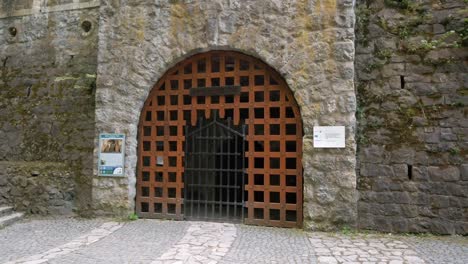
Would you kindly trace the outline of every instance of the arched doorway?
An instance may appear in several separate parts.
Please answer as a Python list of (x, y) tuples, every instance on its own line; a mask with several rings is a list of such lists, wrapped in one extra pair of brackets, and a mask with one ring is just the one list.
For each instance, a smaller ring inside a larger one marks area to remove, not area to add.
[[(205, 220), (240, 221), (247, 224), (288, 227), (301, 227), (303, 191), (302, 180), (302, 123), (298, 107), (288, 86), (276, 71), (259, 60), (239, 52), (223, 51), (213, 51), (193, 56), (179, 63), (168, 71), (153, 88), (145, 103), (140, 117), (136, 207), (137, 215), (147, 218), (201, 219)], [(184, 178), (187, 185), (184, 189)]]

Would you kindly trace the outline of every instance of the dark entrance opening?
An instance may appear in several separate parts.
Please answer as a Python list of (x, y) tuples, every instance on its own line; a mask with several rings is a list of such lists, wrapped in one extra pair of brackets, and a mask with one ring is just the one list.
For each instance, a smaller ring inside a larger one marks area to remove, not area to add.
[(233, 126), (231, 119), (219, 119), (216, 114), (212, 120), (199, 119), (197, 126), (192, 127), (186, 126), (186, 147), (185, 152), (186, 158), (184, 180), (184, 214), (186, 219), (193, 220), (232, 222), (242, 223), (244, 217), (244, 177), (245, 125)]

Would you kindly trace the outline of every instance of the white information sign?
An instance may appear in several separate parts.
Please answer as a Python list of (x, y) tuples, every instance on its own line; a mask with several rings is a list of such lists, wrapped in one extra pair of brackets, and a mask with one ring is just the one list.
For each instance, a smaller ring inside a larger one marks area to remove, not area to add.
[(98, 172), (98, 176), (124, 176), (124, 158), (125, 138), (125, 134), (99, 134), (99, 149)]
[(313, 132), (314, 144), (314, 148), (345, 148), (345, 126), (314, 126)]

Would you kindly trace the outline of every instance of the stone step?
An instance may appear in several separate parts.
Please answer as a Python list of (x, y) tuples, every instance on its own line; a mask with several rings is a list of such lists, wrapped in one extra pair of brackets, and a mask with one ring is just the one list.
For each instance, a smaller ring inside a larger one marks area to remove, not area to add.
[(13, 207), (7, 206), (0, 206), (0, 217), (7, 215), (13, 212)]
[(18, 212), (14, 212), (16, 213), (11, 213), (11, 214), (0, 217), (0, 228), (3, 228), (16, 222), (22, 219), (24, 215), (24, 213)]

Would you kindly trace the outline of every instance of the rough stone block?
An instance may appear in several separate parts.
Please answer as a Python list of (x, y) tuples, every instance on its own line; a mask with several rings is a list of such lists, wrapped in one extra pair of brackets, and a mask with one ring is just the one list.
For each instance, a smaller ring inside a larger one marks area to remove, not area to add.
[(461, 197), (468, 197), (467, 186), (460, 185), (458, 182), (448, 182), (444, 185), (446, 185), (446, 195), (451, 195)]
[(457, 234), (468, 234), (468, 222), (464, 221), (465, 222), (458, 222), (454, 224), (454, 233)]
[(392, 228), (393, 232), (398, 232), (405, 233), (409, 231), (409, 229), (408, 220), (401, 218), (397, 218), (392, 221)]
[(6, 175), (0, 175), (0, 186), (6, 186), (8, 182), (7, 177)]
[(438, 234), (444, 235), (453, 234), (454, 232), (454, 228), (452, 224), (448, 224), (447, 221), (439, 220), (432, 220), (430, 223), (430, 228), (431, 232)]
[(369, 163), (365, 163), (361, 168), (361, 175), (364, 176), (372, 176), (377, 177), (381, 176), (388, 177), (393, 177), (394, 175), (393, 169), (392, 166), (386, 165), (382, 165)]
[(392, 232), (392, 220), (386, 217), (375, 216), (374, 220), (375, 226), (379, 230), (383, 232)]
[(418, 207), (418, 212), (420, 216), (425, 217), (432, 218), (436, 218), (438, 210), (434, 210), (433, 208), (428, 205), (426, 206), (422, 206)]
[(434, 181), (446, 181), (444, 182), (458, 181), (460, 178), (460, 169), (454, 166), (442, 167), (429, 166), (431, 167), (428, 167), (428, 172), (431, 180)]
[(422, 182), (430, 180), (429, 179), (429, 174), (426, 167), (413, 166), (412, 170), (413, 180), (414, 181), (419, 181), (417, 182), (424, 181)]
[(394, 203), (401, 204), (409, 204), (411, 203), (411, 199), (410, 195), (406, 192), (396, 192), (392, 193), (392, 199)]
[(422, 64), (418, 64), (408, 63), (406, 66), (406, 71), (409, 72), (416, 74), (427, 74), (432, 73), (434, 72), (434, 68), (431, 66), (426, 65)]
[(393, 63), (383, 66), (383, 67), (381, 71), (383, 77), (387, 78), (388, 77), (396, 76), (400, 76), (405, 74), (405, 64), (403, 63)]
[(395, 150), (394, 149), (391, 153), (391, 161), (395, 163), (399, 163), (412, 164), (414, 159), (415, 151), (414, 149), (406, 147), (407, 148), (402, 148)]
[(359, 214), (358, 225), (359, 228), (362, 229), (371, 229), (378, 230), (378, 227), (375, 225), (374, 220), (374, 215), (370, 214), (366, 214), (362, 213), (363, 214)]
[(437, 130), (433, 132), (427, 133), (424, 134), (423, 138), (426, 143), (439, 143), (441, 141), (440, 136), (441, 138), (440, 131), (438, 129)]
[(419, 217), (421, 218), (413, 218), (409, 219), (409, 232), (420, 233), (425, 233), (429, 231), (430, 229), (430, 223), (428, 219), (423, 217)]
[(373, 145), (368, 147), (364, 148), (360, 151), (360, 159), (365, 162), (368, 163), (382, 163), (386, 161), (388, 156), (388, 155), (382, 146)]
[(438, 209), (445, 208), (449, 207), (450, 205), (450, 198), (446, 196), (440, 196), (436, 195), (431, 197), (431, 203), (433, 207)]
[[(334, 48), (333, 46), (335, 60), (340, 61), (346, 62), (347, 61), (353, 61), (354, 59), (354, 43), (352, 42), (337, 42), (339, 43), (335, 43)], [(322, 48), (321, 51), (325, 51)]]
[(407, 181), (408, 179), (408, 165), (406, 164), (396, 164), (392, 166), (394, 174), (394, 180), (401, 181)]
[(407, 218), (413, 218), (418, 216), (418, 207), (415, 205), (405, 204), (407, 205), (400, 205), (401, 211), (403, 216)]
[(468, 181), (468, 164), (463, 164), (462, 166), (461, 164), (460, 170), (461, 180), (464, 181)]
[(400, 205), (396, 204), (387, 204), (382, 207), (383, 211), (383, 215), (390, 216), (397, 216), (401, 215), (401, 212)]

